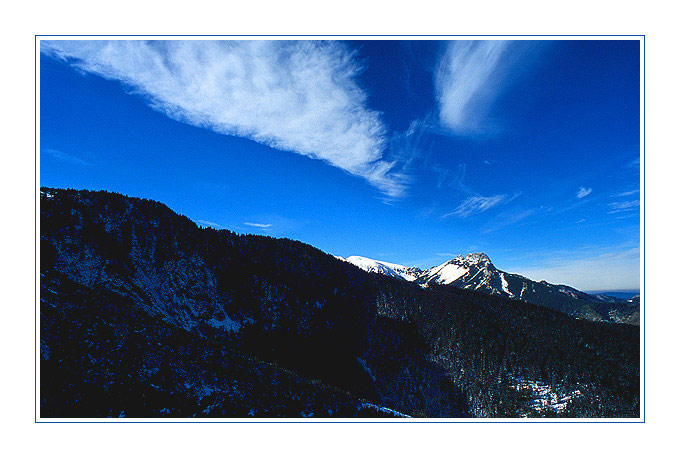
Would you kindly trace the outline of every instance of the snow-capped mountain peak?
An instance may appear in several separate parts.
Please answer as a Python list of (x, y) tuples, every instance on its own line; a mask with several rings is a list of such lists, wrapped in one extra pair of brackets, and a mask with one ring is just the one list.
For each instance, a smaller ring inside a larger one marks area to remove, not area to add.
[(453, 259), (448, 261), (441, 265), (427, 270), (416, 281), (425, 287), (434, 283), (447, 285), (454, 283), (458, 286), (467, 289), (478, 289), (482, 287), (492, 293), (500, 293), (506, 290), (505, 283), (492, 263), (487, 255), (483, 253), (470, 253), (464, 256), (459, 255)]
[(482, 264), (486, 265), (491, 263), (489, 257), (484, 253), (469, 253), (463, 257), (462, 255), (457, 256), (455, 259), (470, 265)]
[(369, 272), (374, 272), (414, 282), (424, 288), (436, 285), (448, 285), (463, 289), (473, 290), (493, 295), (546, 305), (553, 308), (570, 310), (580, 305), (606, 302), (610, 300), (593, 296), (565, 285), (556, 285), (543, 281), (534, 281), (520, 275), (505, 272), (497, 269), (485, 253), (470, 253), (465, 255), (460, 255), (439, 265), (426, 270), (382, 261), (378, 261), (360, 256), (352, 256), (345, 258), (337, 257)]

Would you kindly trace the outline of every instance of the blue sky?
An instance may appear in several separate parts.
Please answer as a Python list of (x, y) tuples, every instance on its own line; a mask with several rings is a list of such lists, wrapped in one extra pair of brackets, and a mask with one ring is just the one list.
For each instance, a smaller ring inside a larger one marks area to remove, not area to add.
[(40, 183), (45, 186), (108, 190), (158, 200), (202, 225), (300, 240), (339, 256), (360, 255), (426, 269), (466, 252), (486, 252), (498, 268), (587, 290), (639, 289), (640, 147), (640, 46), (638, 41), (516, 41), (249, 41), (184, 41), (162, 42), (120, 41), (42, 41), (40, 68)]

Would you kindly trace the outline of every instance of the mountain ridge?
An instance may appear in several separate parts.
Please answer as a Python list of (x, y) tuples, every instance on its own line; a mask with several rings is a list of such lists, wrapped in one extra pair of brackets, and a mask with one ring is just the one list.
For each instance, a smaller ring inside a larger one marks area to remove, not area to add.
[(639, 308), (634, 301), (619, 299), (604, 295), (592, 295), (563, 284), (553, 284), (544, 280), (536, 281), (521, 275), (507, 272), (497, 269), (485, 253), (469, 253), (465, 255), (460, 255), (439, 265), (424, 270), (358, 256), (351, 256), (347, 258), (339, 258), (369, 272), (374, 272), (413, 282), (425, 288), (437, 284), (478, 291), (498, 296), (530, 302), (558, 310), (580, 318), (598, 321), (608, 321), (639, 325)]
[(384, 261), (380, 261), (360, 256), (353, 255), (346, 258), (335, 256), (340, 260), (348, 262), (368, 272), (372, 272), (379, 273), (384, 275), (403, 279), (409, 281), (415, 281), (423, 271), (416, 267), (409, 267)]

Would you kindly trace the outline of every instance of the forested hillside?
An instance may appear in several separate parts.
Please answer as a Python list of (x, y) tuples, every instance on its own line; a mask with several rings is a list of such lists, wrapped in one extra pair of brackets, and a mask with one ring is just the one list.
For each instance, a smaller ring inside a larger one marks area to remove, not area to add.
[(586, 321), (529, 303), (436, 285), (427, 288), (362, 270), (301, 242), (201, 228), (159, 203), (110, 193), (42, 188), (41, 199), (40, 242), (41, 415), (45, 417), (167, 416), (258, 417), (356, 416), (499, 417), (538, 416), (639, 417), (639, 327)]

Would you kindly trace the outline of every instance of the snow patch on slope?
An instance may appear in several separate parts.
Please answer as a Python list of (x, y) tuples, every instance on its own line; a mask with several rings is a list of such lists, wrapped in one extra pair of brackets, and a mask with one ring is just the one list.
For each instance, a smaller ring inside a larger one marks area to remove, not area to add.
[(404, 279), (408, 281), (415, 281), (418, 277), (419, 270), (396, 264), (387, 262), (374, 260), (360, 256), (350, 256), (345, 259), (336, 256), (337, 258), (350, 263), (368, 272), (373, 272)]
[(447, 261), (447, 262), (435, 268), (429, 276), (429, 278), (438, 277), (438, 283), (445, 284), (449, 284), (453, 282), (464, 275), (469, 272), (468, 268)]
[(508, 283), (503, 272), (501, 272), (500, 275), (502, 286), (503, 291), (511, 297), (514, 297), (514, 294), (510, 291), (508, 287)]

